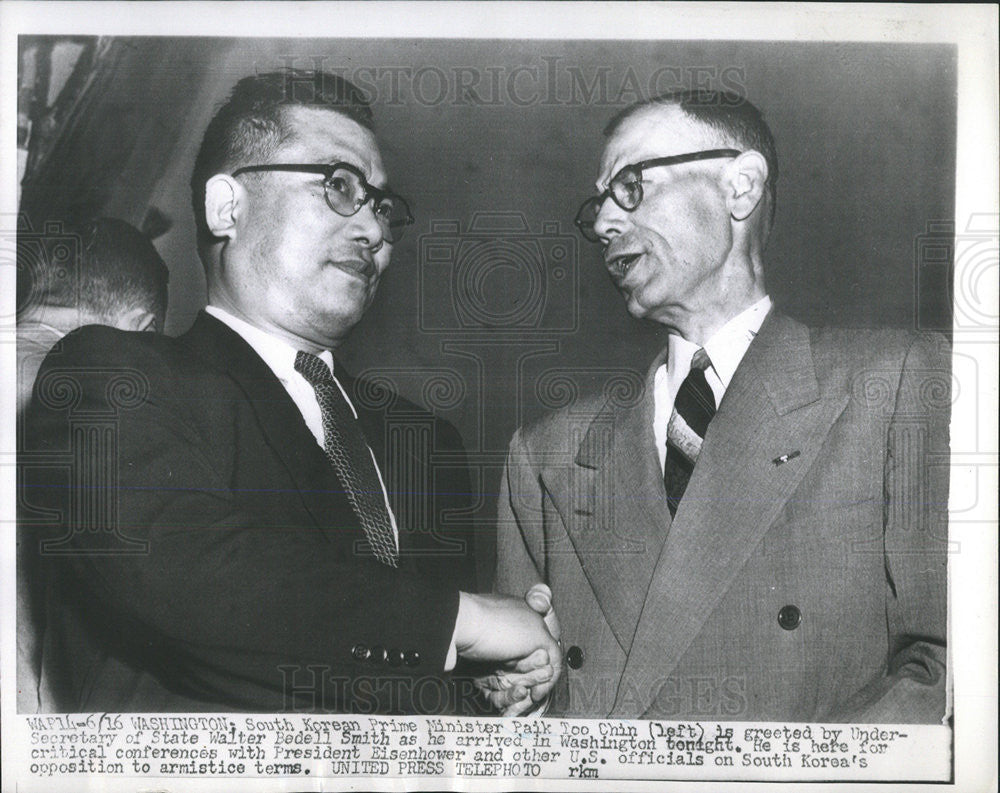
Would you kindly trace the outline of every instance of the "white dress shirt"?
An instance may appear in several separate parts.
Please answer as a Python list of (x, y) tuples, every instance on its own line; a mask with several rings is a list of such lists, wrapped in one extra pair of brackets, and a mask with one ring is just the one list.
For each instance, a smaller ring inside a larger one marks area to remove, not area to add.
[[(206, 306), (206, 312), (227, 325), (244, 339), (264, 361), (282, 384), (294, 402), (319, 446), (324, 449), (324, 434), (321, 410), (313, 387), (294, 367), (298, 350), (283, 339), (272, 335), (238, 318), (218, 306)], [(383, 478), (374, 455), (369, 448), (382, 491), (398, 550), (398, 530), (396, 520), (389, 502)], [(357, 412), (347, 393), (335, 376), (333, 356), (329, 349), (316, 354), (329, 368), (348, 405), (357, 419)]]
[[(712, 364), (705, 371), (706, 380), (714, 395), (716, 406), (720, 404), (735, 372), (772, 306), (771, 298), (766, 296), (725, 323), (703, 346)], [(654, 409), (653, 432), (661, 467), (665, 466), (667, 429), (678, 390), (690, 371), (692, 357), (700, 346), (672, 333), (668, 338), (668, 359), (654, 373)]]

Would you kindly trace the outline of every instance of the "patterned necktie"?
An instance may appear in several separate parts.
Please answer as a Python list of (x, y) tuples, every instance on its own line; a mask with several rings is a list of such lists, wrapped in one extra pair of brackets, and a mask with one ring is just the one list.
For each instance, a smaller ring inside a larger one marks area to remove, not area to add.
[(313, 387), (321, 410), (324, 435), (324, 451), (334, 468), (354, 511), (362, 526), (371, 551), (378, 560), (391, 567), (398, 567), (398, 559), (395, 536), (372, 455), (350, 407), (326, 363), (312, 354), (300, 350), (296, 355), (295, 368)]
[(679, 388), (667, 430), (667, 451), (664, 469), (664, 478), (668, 507), (672, 517), (676, 512), (677, 508), (684, 493), (700, 451), (703, 439), (709, 424), (716, 411), (714, 395), (706, 380), (704, 370), (712, 364), (706, 352), (700, 348), (693, 356), (689, 373)]

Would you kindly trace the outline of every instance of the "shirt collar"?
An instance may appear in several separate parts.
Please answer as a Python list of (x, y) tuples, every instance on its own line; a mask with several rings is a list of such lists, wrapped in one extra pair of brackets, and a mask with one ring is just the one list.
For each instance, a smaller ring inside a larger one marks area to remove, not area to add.
[(24, 343), (24, 341), (34, 341), (51, 346), (66, 335), (65, 331), (44, 322), (31, 320), (25, 321), (21, 320), (17, 322), (18, 344)]
[[(295, 369), (295, 361), (298, 350), (284, 339), (271, 334), (233, 315), (220, 307), (210, 305), (205, 308), (206, 312), (227, 325), (247, 342), (283, 383), (298, 375)], [(332, 354), (328, 349), (316, 354), (333, 372), (334, 363)]]
[[(710, 338), (703, 346), (711, 361), (712, 366), (724, 387), (727, 388), (750, 344), (756, 335), (772, 306), (770, 296), (766, 296), (731, 319)], [(700, 346), (672, 333), (668, 338), (668, 370), (672, 374), (683, 370), (685, 376), (689, 370), (692, 357)]]
[(72, 331), (83, 326), (95, 324), (102, 325), (111, 325), (106, 320), (83, 308), (73, 307), (43, 305), (34, 307), (19, 316), (16, 327), (28, 329), (34, 332), (40, 331), (53, 337), (53, 343)]

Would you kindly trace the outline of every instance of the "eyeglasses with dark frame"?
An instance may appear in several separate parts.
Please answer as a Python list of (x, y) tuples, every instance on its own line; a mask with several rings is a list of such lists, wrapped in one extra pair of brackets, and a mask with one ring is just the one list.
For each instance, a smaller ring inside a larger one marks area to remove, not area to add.
[(234, 177), (251, 172), (297, 172), (322, 174), (323, 178), (324, 197), (331, 210), (344, 217), (354, 216), (367, 202), (372, 201), (374, 214), (383, 232), (383, 237), (391, 243), (397, 243), (407, 227), (415, 222), (406, 201), (394, 192), (372, 186), (361, 171), (349, 163), (340, 162), (332, 164), (306, 164), (278, 163), (243, 166), (232, 172)]
[(602, 241), (593, 229), (601, 207), (609, 196), (620, 208), (628, 212), (634, 211), (643, 199), (642, 177), (643, 171), (651, 168), (676, 165), (684, 163), (713, 159), (732, 158), (739, 156), (742, 152), (734, 149), (714, 149), (651, 159), (624, 166), (612, 178), (607, 189), (599, 195), (590, 197), (583, 202), (573, 222), (588, 241), (597, 243)]

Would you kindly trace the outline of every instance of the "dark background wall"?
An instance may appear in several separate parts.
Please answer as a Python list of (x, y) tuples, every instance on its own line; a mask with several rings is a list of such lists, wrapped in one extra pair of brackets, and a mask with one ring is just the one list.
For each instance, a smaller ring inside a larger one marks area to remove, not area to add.
[[(59, 178), (80, 187), (101, 181), (91, 200), (100, 211), (141, 224), (155, 207), (170, 226), (155, 242), (171, 269), (169, 333), (183, 332), (204, 302), (204, 280), (195, 250), (187, 180), (202, 131), (215, 108), (239, 77), (288, 65), (339, 71), (370, 92), (391, 184), (409, 199), (418, 223), (396, 249), (375, 305), (338, 356), (355, 372), (378, 371), (408, 397), (427, 405), (458, 425), (469, 448), (482, 497), (477, 517), (488, 527), (507, 441), (518, 424), (573, 399), (574, 394), (603, 389), (627, 399), (664, 338), (662, 330), (630, 319), (600, 264), (599, 252), (579, 238), (571, 222), (580, 201), (592, 192), (605, 121), (621, 107), (658, 91), (697, 87), (729, 89), (744, 95), (763, 109), (776, 137), (781, 168), (776, 225), (767, 253), (769, 287), (778, 304), (795, 317), (822, 324), (950, 328), (948, 224), (954, 212), (956, 53), (951, 45), (887, 45), (848, 43), (245, 39), (119, 39), (120, 57), (88, 111), (91, 123), (77, 126), (64, 144), (73, 152)], [(42, 227), (45, 188), (35, 188), (31, 222)]]

